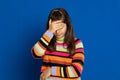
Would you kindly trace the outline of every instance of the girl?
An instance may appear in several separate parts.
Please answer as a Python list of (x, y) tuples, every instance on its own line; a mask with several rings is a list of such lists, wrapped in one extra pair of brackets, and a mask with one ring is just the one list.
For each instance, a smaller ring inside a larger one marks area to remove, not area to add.
[(47, 23), (46, 27), (46, 31), (35, 45), (32, 47), (31, 51), (34, 58), (41, 59), (42, 57), (43, 61), (41, 68), (40, 75), (40, 80), (81, 80), (81, 75), (83, 70), (84, 58), (84, 53), (83, 44), (81, 40), (75, 37), (74, 32), (70, 18), (66, 10), (62, 8), (56, 8), (52, 10), (51, 10), (50, 14), (49, 14)]

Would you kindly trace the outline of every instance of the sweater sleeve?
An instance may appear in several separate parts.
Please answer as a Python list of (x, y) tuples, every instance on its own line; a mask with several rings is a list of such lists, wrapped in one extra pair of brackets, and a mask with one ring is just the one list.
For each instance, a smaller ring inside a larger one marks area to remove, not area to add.
[(73, 74), (71, 76), (75, 75), (74, 76), (76, 77), (81, 76), (83, 70), (84, 60), (85, 56), (84, 55), (84, 51), (83, 42), (82, 41), (78, 39), (76, 43), (76, 47), (75, 52), (72, 56), (72, 61), (71, 66), (69, 66), (65, 69), (68, 69), (68, 73), (70, 73), (72, 70)]
[(32, 48), (31, 47), (31, 52), (33, 57), (38, 59), (42, 57), (45, 53), (46, 49), (47, 49), (50, 42), (53, 37), (53, 33), (48, 30), (42, 35), (42, 36), (39, 41), (38, 40)]
[(84, 58), (84, 51), (83, 44), (81, 40), (77, 40), (76, 45), (75, 52), (72, 56), (72, 61), (70, 66), (62, 66), (64, 67), (56, 66), (52, 66), (51, 69), (51, 75), (55, 75), (65, 77), (77, 77), (81, 76), (83, 70)]

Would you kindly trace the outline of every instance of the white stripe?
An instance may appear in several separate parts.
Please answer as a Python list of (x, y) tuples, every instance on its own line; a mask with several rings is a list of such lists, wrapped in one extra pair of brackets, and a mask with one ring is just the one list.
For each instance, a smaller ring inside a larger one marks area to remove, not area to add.
[(36, 49), (38, 53), (43, 55), (45, 51), (45, 50), (40, 47), (38, 43), (35, 45), (35, 49)]
[(42, 37), (41, 39), (43, 42), (44, 43), (47, 45), (48, 45), (48, 41), (47, 43)]
[(61, 72), (63, 78), (64, 76), (63, 71), (63, 67), (61, 67)]

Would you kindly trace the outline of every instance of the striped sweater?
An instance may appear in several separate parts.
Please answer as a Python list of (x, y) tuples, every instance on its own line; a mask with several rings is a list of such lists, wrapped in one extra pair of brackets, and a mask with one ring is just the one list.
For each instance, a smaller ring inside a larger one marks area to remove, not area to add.
[(50, 42), (54, 35), (55, 34), (51, 33), (48, 29), (42, 36), (38, 42), (36, 42), (36, 44), (32, 47), (31, 51), (32, 55), (35, 59), (41, 59), (41, 58), (43, 59), (43, 63), (41, 67), (40, 73), (44, 72), (47, 68), (50, 68), (51, 70), (51, 74), (48, 78), (48, 80), (79, 80), (81, 79), (81, 75), (83, 70), (84, 58), (84, 51), (83, 44), (81, 40), (77, 38), (75, 40), (75, 53), (71, 55), (71, 54), (68, 53), (67, 47), (68, 45), (64, 43), (64, 37), (57, 39), (55, 45), (56, 43), (56, 51), (51, 51), (47, 49)]

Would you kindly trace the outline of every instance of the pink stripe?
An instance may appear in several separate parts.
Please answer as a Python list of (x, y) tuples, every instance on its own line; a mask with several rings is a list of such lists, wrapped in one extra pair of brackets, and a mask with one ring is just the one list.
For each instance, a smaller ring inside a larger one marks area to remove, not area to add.
[(47, 50), (45, 54), (51, 54), (55, 55), (68, 57), (70, 54), (69, 53), (61, 52), (55, 52), (57, 51), (52, 52)]
[(56, 45), (64, 46), (62, 45), (67, 46), (69, 46), (65, 43), (60, 43), (56, 42)]
[[(63, 44), (64, 44), (65, 48), (66, 47), (69, 45), (65, 43), (58, 43), (60, 42), (56, 42), (56, 45), (63, 46)], [(75, 41), (75, 45), (79, 44), (83, 41), (79, 40), (76, 42)]]
[(78, 44), (82, 42), (81, 40), (77, 40), (79, 41), (75, 42), (75, 44)]
[(84, 49), (80, 48), (78, 49), (76, 49), (75, 52), (83, 52), (84, 54)]
[(82, 73), (82, 71), (79, 66), (78, 66), (74, 64), (73, 64), (77, 69), (80, 73), (81, 75)]

